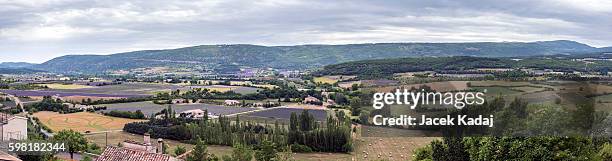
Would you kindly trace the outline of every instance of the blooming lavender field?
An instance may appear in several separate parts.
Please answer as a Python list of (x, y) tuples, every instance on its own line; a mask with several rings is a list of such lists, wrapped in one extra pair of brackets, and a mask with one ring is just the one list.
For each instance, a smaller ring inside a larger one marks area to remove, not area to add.
[(57, 96), (61, 97), (76, 96), (100, 97), (123, 97), (127, 98), (138, 97), (145, 97), (150, 95), (136, 94), (107, 94), (93, 93), (71, 92), (54, 91), (46, 90), (0, 90), (0, 92), (10, 94), (16, 96), (28, 96), (32, 97), (47, 96)]
[[(290, 108), (276, 108), (274, 109), (266, 110), (255, 112), (248, 114), (248, 116), (253, 116), (258, 117), (269, 118), (280, 119), (289, 120), (291, 115), (291, 113), (301, 114), (304, 109)], [(309, 113), (313, 115), (316, 120), (321, 121), (325, 121), (327, 118), (327, 111), (323, 110), (308, 110)]]

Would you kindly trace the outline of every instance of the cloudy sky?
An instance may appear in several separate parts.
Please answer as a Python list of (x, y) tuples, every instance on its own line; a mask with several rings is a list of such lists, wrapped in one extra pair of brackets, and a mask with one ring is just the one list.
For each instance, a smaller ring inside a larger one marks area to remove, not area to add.
[(21, 61), (40, 63), (58, 56), (70, 54), (107, 54), (137, 50), (174, 48), (205, 44), (241, 44), (278, 45), (370, 43), (381, 42), (463, 42), (486, 41), (532, 41), (565, 39), (578, 41), (597, 47), (612, 46), (612, 1), (602, 0), (507, 0), (503, 1), (441, 0), (364, 1), (356, 0), (345, 1), (309, 0), (222, 0), (192, 1), (142, 0), (138, 1), (114, 0), (101, 1), (83, 0), (0, 0), (0, 62)]

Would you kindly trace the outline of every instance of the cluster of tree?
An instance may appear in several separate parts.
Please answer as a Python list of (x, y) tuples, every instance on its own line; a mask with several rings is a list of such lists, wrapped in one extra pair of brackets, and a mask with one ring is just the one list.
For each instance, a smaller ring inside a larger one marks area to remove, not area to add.
[(62, 100), (58, 99), (54, 99), (50, 96), (43, 96), (43, 100), (42, 101), (30, 104), (25, 107), (29, 111), (35, 112), (38, 111), (50, 111), (64, 113), (70, 113), (77, 109), (71, 109), (68, 105), (64, 104)]
[(261, 124), (248, 121), (241, 121), (239, 117), (235, 117), (235, 121), (227, 117), (221, 116), (217, 119), (213, 119), (209, 120), (206, 115), (201, 119), (197, 120), (174, 117), (172, 110), (169, 108), (163, 117), (159, 119), (152, 116), (148, 122), (139, 122), (129, 123), (124, 126), (123, 130), (127, 132), (138, 134), (150, 133), (153, 137), (171, 139), (175, 140), (196, 142), (200, 140), (207, 144), (232, 146), (238, 144), (252, 146), (256, 149), (260, 149), (263, 142), (267, 141), (275, 144), (277, 148), (281, 148), (291, 144), (303, 145), (308, 147), (297, 146), (296, 148), (310, 150), (298, 150), (302, 151), (347, 152), (352, 151), (352, 145), (350, 136), (351, 132), (351, 127), (350, 120), (342, 113), (334, 117), (329, 117), (326, 123), (323, 127), (317, 123), (312, 115), (306, 110), (301, 114), (299, 118), (293, 112), (289, 132), (284, 125), (274, 122), (274, 124), (265, 123)]
[[(150, 132), (151, 136), (157, 138), (162, 138), (176, 140), (191, 140), (191, 135), (189, 131), (185, 126), (181, 125), (173, 125), (169, 126), (163, 125), (159, 125), (159, 121), (152, 122), (154, 123), (148, 122), (137, 122), (129, 123), (124, 126), (123, 130), (130, 133), (138, 134), (142, 135)], [(175, 123), (180, 123), (179, 121)]]
[[(261, 149), (253, 149), (250, 147), (245, 145), (239, 144), (234, 145), (231, 155), (225, 155), (220, 158), (213, 154), (208, 152), (207, 146), (203, 140), (198, 139), (194, 148), (186, 157), (185, 160), (188, 161), (246, 161), (254, 160), (259, 161), (293, 161), (292, 152), (290, 148), (284, 148), (279, 152), (278, 148), (274, 143), (267, 141), (263, 141)], [(181, 151), (175, 154), (183, 153), (185, 153)]]
[[(565, 108), (551, 105), (529, 104), (524, 100), (516, 98), (506, 106), (506, 102), (503, 98), (499, 97), (480, 106), (472, 106), (452, 112), (456, 114), (465, 114), (471, 117), (479, 113), (494, 114), (496, 118), (494, 128), (462, 127), (442, 130), (448, 136), (442, 141), (433, 141), (430, 146), (417, 150), (414, 160), (535, 160), (610, 160), (610, 150), (604, 147), (611, 142), (609, 130), (612, 125), (612, 116), (605, 112), (596, 112), (592, 102), (581, 103), (576, 106), (575, 110), (569, 110)], [(465, 135), (475, 135), (479, 136), (483, 134), (489, 134), (485, 137), (461, 137)], [(529, 109), (538, 109), (533, 112)]]
[(186, 125), (192, 135), (192, 139), (203, 139), (207, 144), (222, 145), (230, 145), (238, 144), (258, 146), (264, 141), (270, 141), (278, 145), (286, 145), (287, 138), (286, 134), (287, 132), (283, 125), (281, 125), (277, 122), (274, 123), (273, 127), (269, 124), (265, 123), (263, 124), (259, 124), (248, 121), (245, 122), (240, 120), (240, 117), (236, 117), (233, 122), (227, 117), (222, 116), (214, 120), (203, 119), (196, 123), (190, 123)]
[(350, 120), (342, 111), (337, 113), (336, 118), (332, 116), (328, 117), (324, 128), (320, 128), (313, 116), (308, 113), (308, 110), (304, 110), (299, 116), (295, 113), (291, 113), (287, 144), (292, 144), (305, 145), (311, 148), (315, 151), (328, 152), (348, 152), (352, 151), (351, 124)]
[(91, 85), (96, 86), (100, 86), (115, 85), (122, 84), (122, 82), (89, 82), (91, 83), (87, 83), (85, 84), (89, 86)]
[(342, 93), (338, 92), (334, 93), (329, 95), (329, 99), (334, 100), (335, 103), (339, 105), (349, 105), (350, 103), (350, 102), (349, 98)]
[(481, 160), (608, 160), (612, 159), (612, 150), (609, 143), (598, 142), (596, 138), (577, 136), (568, 137), (550, 136), (536, 136), (533, 137), (444, 137), (443, 141), (436, 140), (431, 142), (431, 144), (422, 148), (415, 150), (414, 160), (453, 160), (458, 161)]
[[(570, 136), (579, 135), (586, 136), (595, 134), (594, 132), (605, 130), (597, 127), (603, 127), (612, 125), (605, 121), (611, 116), (606, 112), (596, 111), (593, 102), (589, 101), (577, 104), (575, 110), (573, 110), (553, 105), (529, 104), (521, 99), (516, 99), (507, 106), (505, 108), (502, 103), (506, 101), (500, 98), (498, 108), (494, 115), (496, 116), (495, 127), (488, 132), (497, 136), (532, 136), (539, 135)], [(527, 110), (529, 109), (538, 109), (537, 112)], [(612, 136), (612, 134), (606, 134), (604, 135)]]
[(4, 105), (0, 104), (0, 112), (4, 113), (13, 114), (17, 114), (22, 112), (20, 105), (18, 105), (14, 107), (5, 108)]
[(204, 88), (195, 88), (185, 91), (176, 90), (168, 93), (158, 93), (155, 98), (157, 104), (171, 104), (172, 102), (168, 100), (177, 99), (183, 99), (192, 102), (196, 102), (200, 99), (227, 99), (250, 100), (279, 99), (281, 101), (289, 102), (293, 98), (300, 98), (302, 99), (308, 96), (312, 96), (322, 100), (321, 92), (313, 90), (303, 91), (297, 90), (297, 88), (293, 86), (290, 86), (285, 83), (277, 83), (273, 85), (279, 86), (278, 88), (264, 89), (260, 90), (256, 93), (246, 94), (242, 94), (231, 91), (222, 92), (216, 91), (212, 91), (208, 89)]
[(192, 122), (197, 121), (195, 120), (184, 118), (176, 118), (174, 114), (175, 112), (169, 106), (166, 110), (171, 112), (165, 112), (162, 118), (158, 119), (153, 115), (149, 117), (149, 121), (145, 122), (135, 122), (129, 123), (124, 125), (123, 130), (130, 133), (133, 133), (142, 135), (148, 132), (152, 137), (169, 139), (182, 141), (191, 140), (192, 136), (189, 130), (185, 125)]
[(104, 115), (110, 116), (123, 118), (138, 119), (145, 119), (145, 115), (143, 114), (141, 110), (136, 110), (135, 112), (129, 111), (123, 111), (113, 110), (109, 112), (103, 112)]

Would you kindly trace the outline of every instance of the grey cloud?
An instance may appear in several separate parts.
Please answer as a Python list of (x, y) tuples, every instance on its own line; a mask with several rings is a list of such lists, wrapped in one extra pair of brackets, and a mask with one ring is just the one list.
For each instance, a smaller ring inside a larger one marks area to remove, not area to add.
[(576, 3), (565, 0), (554, 1), (545, 0), (480, 1), (474, 0), (456, 1), (450, 0), (428, 1), (419, 0), (399, 1), (368, 1), (364, 0), (340, 1), (267, 0), (249, 1), (232, 0), (228, 1), (185, 1), (139, 0), (122, 1), (48, 0), (33, 2), (25, 1), (0, 2), (0, 61), (25, 61), (40, 62), (65, 54), (107, 54), (132, 50), (170, 48), (204, 44), (223, 44), (246, 43), (266, 45), (318, 44), (323, 43), (335, 44), (379, 42), (438, 42), (491, 41), (531, 41), (561, 39), (570, 39), (598, 46), (612, 46), (612, 37), (607, 33), (612, 33), (612, 6), (609, 2), (595, 0), (590, 2)]

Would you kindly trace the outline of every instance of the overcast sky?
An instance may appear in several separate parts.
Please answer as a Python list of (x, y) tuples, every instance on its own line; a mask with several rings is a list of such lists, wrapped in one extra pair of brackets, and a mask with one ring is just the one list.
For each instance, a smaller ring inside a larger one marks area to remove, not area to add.
[(566, 39), (578, 41), (597, 47), (612, 46), (612, 1), (602, 0), (517, 0), (492, 1), (421, 0), (384, 1), (380, 0), (365, 1), (353, 0), (348, 1), (308, 0), (246, 0), (242, 1), (232, 0), (195, 2), (191, 1), (145, 0), (138, 1), (114, 0), (101, 1), (83, 0), (0, 0), (0, 62), (21, 61), (40, 63), (61, 55), (74, 54), (109, 54), (137, 50), (174, 48), (206, 44), (244, 44), (275, 45), (318, 44), (373, 43), (378, 42), (463, 42), (486, 41), (532, 41)]

